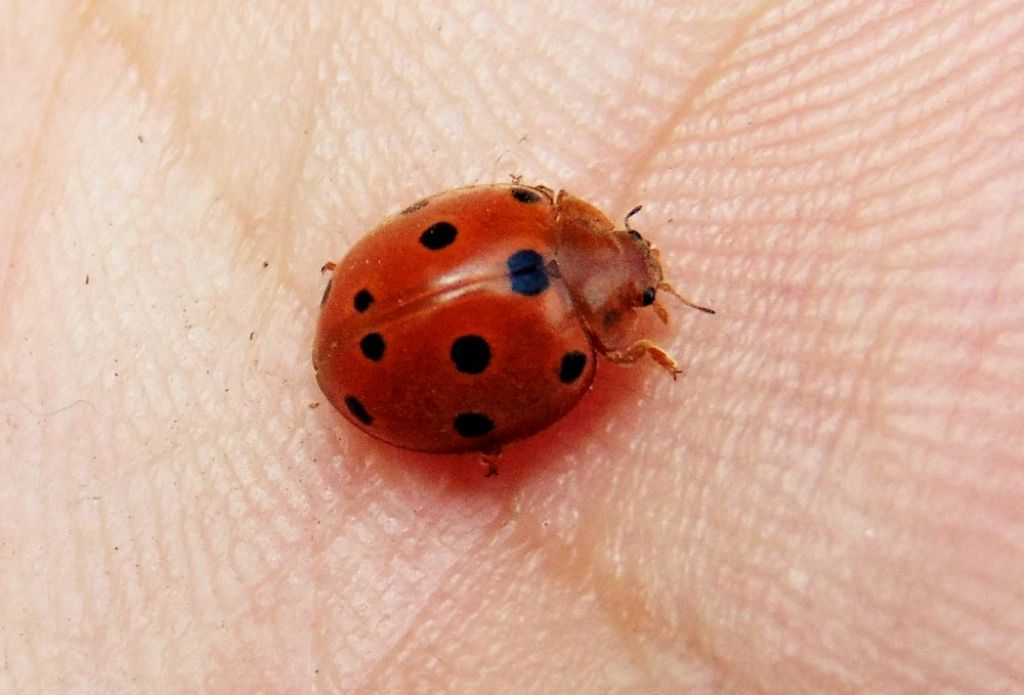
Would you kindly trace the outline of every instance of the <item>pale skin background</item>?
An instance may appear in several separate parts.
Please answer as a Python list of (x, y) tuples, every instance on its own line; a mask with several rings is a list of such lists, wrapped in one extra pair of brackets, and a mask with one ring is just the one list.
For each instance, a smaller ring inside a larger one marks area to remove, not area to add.
[[(998, 691), (1022, 687), (1024, 671), (1024, 2), (849, 2), (507, 3), (486, 12), (469, 3), (243, 3), (61, 2), (0, 4), (0, 306), (0, 691), (35, 692), (451, 691), (714, 692)], [(667, 274), (685, 293), (720, 310), (711, 318), (673, 304), (674, 324), (655, 334), (688, 370), (676, 384), (648, 361), (629, 370), (602, 364), (593, 394), (559, 426), (508, 451), (498, 478), (482, 479), (472, 459), (404, 454), (354, 432), (320, 399), (308, 358), (325, 261), (338, 256), (385, 215), (434, 191), (513, 175), (577, 192), (618, 219), (637, 202), (646, 206), (633, 223), (663, 249)]]

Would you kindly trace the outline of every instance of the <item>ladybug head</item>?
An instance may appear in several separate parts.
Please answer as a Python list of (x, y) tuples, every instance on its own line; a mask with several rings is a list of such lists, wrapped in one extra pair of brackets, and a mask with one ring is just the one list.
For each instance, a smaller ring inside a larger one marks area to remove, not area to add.
[(676, 297), (688, 306), (713, 315), (715, 310), (694, 303), (682, 296), (667, 282), (663, 278), (663, 273), (658, 250), (636, 230), (629, 225), (630, 218), (640, 211), (642, 206), (636, 206), (625, 216), (624, 223), (625, 231), (616, 233), (623, 236), (624, 245), (633, 250), (637, 262), (631, 273), (633, 289), (631, 299), (632, 306), (639, 307), (653, 306), (654, 311), (663, 322), (667, 322), (668, 316), (666, 310), (656, 302), (657, 292), (661, 290)]
[[(607, 349), (627, 346), (635, 341), (634, 329), (637, 309), (650, 306), (661, 320), (667, 321), (668, 313), (657, 301), (658, 292), (666, 292), (680, 297), (664, 279), (658, 252), (641, 234), (629, 225), (629, 220), (641, 207), (634, 208), (626, 217), (625, 229), (619, 230), (598, 210), (589, 204), (563, 192), (556, 201), (556, 244), (555, 267), (568, 288), (577, 311), (597, 344)], [(679, 297), (686, 303), (708, 313), (714, 312)]]

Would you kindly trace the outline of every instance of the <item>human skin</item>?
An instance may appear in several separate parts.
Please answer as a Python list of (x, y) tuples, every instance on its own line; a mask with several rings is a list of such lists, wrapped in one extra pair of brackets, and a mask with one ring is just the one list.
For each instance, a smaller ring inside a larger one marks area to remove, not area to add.
[[(666, 3), (652, 7), (518, 2), (485, 11), (468, 2), (346, 9), (324, 3), (2, 3), (0, 174), (0, 690), (14, 692), (857, 692), (1007, 691), (1023, 687), (1024, 657), (1024, 3), (962, 2)], [(435, 457), (398, 451), (353, 430), (320, 397), (309, 356), (323, 277), (317, 272), (387, 214), (437, 190), (510, 176), (572, 190), (617, 218), (643, 202), (632, 223), (661, 248), (667, 275), (684, 293), (719, 310), (710, 318), (676, 303), (670, 328), (645, 324), (687, 370), (676, 383), (647, 360), (629, 369), (602, 363), (594, 390), (563, 422), (505, 452), (498, 477), (483, 479), (472, 457)]]

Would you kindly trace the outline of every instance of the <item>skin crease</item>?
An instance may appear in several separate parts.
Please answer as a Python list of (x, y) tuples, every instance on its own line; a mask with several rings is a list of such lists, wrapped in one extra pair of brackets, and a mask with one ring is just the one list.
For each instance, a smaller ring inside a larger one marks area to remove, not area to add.
[[(937, 3), (842, 2), (595, 4), (582, 14), (557, 3), (509, 3), (485, 12), (465, 2), (338, 9), (344, 4), (4, 2), (0, 160), (0, 510), (0, 690), (12, 692), (396, 692), (998, 692), (1018, 689), (1024, 676), (1024, 397), (1024, 4), (960, 1)], [(675, 383), (647, 361), (629, 370), (601, 364), (594, 392), (556, 428), (508, 450), (498, 478), (482, 479), (471, 458), (433, 458), (375, 445), (322, 403), (308, 359), (325, 260), (336, 260), (367, 228), (421, 196), (466, 183), (506, 180), (509, 174), (579, 193), (618, 220), (637, 202), (645, 209), (630, 222), (660, 247), (670, 281), (720, 314), (710, 318), (664, 299), (675, 320), (654, 334), (688, 371)]]

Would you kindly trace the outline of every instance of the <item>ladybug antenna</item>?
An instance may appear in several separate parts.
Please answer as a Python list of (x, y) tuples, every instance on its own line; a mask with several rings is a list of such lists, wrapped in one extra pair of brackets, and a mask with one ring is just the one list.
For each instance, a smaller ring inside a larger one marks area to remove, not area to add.
[(658, 282), (657, 289), (668, 293), (674, 296), (688, 306), (708, 314), (716, 314), (715, 310), (705, 306), (700, 305), (688, 299), (679, 293), (667, 282)]
[(637, 234), (631, 226), (629, 222), (632, 217), (636, 214), (642, 209), (642, 205), (637, 205), (625, 215), (624, 220), (624, 226), (626, 231)]

